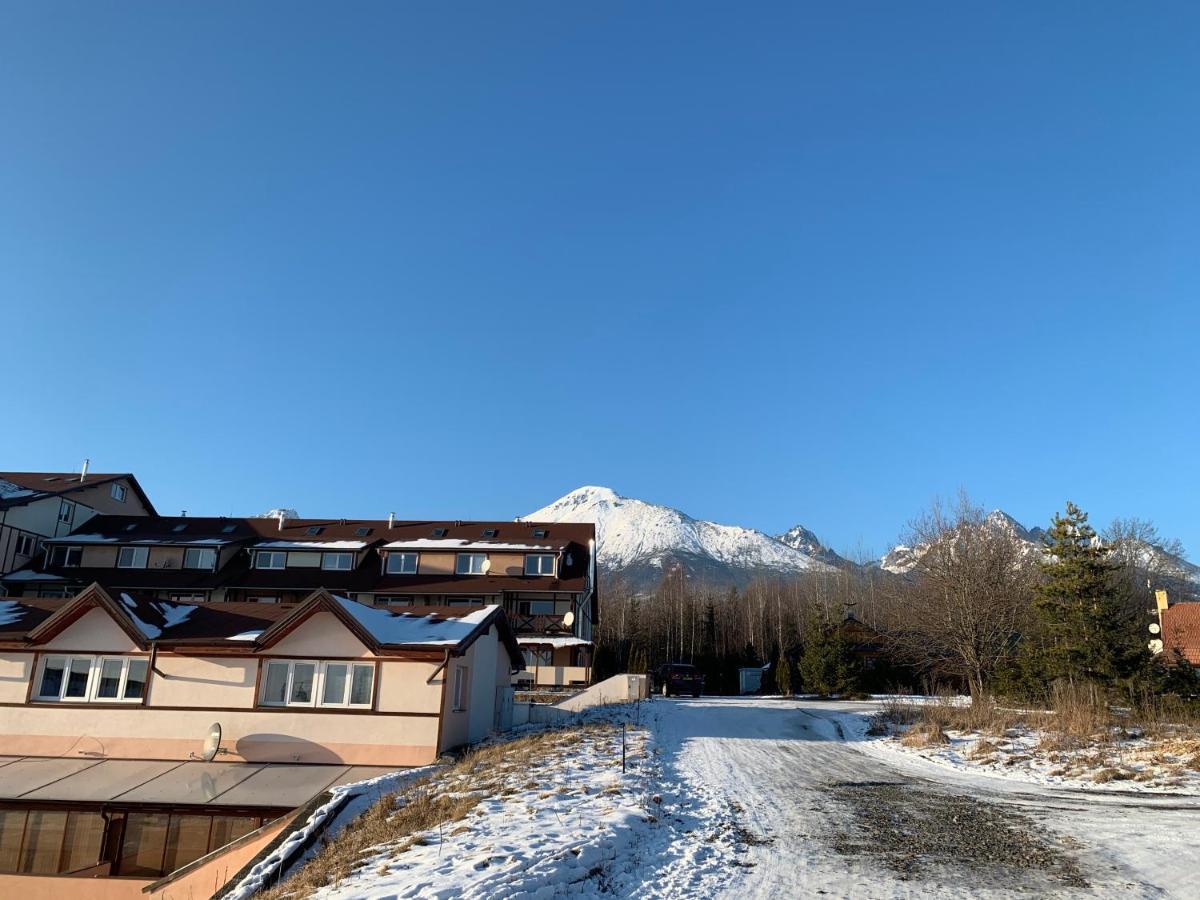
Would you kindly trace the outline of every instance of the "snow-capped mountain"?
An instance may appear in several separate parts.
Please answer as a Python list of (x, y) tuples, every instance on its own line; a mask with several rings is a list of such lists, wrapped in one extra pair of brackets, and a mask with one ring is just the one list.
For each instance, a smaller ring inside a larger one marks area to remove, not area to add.
[(286, 519), (296, 519), (300, 518), (299, 514), (295, 509), (289, 508), (274, 508), (250, 518), (277, 519), (282, 515)]
[(756, 576), (783, 576), (829, 569), (829, 564), (757, 530), (694, 519), (679, 510), (621, 496), (607, 487), (584, 486), (523, 518), (532, 522), (595, 522), (597, 529), (598, 563), (606, 572), (620, 574), (635, 587), (652, 588), (678, 563), (688, 576), (711, 584), (744, 584)]
[(814, 532), (798, 524), (776, 538), (780, 542), (817, 560), (838, 567), (848, 564), (847, 560), (822, 543)]

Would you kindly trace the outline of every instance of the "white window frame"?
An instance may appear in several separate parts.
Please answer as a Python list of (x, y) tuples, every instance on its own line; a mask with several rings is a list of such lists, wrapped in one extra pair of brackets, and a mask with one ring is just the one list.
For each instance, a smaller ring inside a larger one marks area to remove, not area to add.
[[(148, 559), (149, 547), (145, 546), (123, 546), (119, 548), (116, 567), (123, 569), (144, 569), (148, 567)], [(121, 562), (127, 551), (134, 555), (134, 560), (132, 564)], [(140, 551), (141, 557), (141, 562), (137, 563), (137, 556)]]
[[(262, 661), (261, 685), (258, 698), (258, 706), (270, 708), (327, 708), (357, 710), (369, 710), (373, 708), (378, 672), (374, 662), (359, 662), (351, 660), (339, 660), (325, 661), (312, 659), (271, 658)], [(296, 701), (291, 700), (296, 665), (312, 665), (314, 669), (312, 698), (310, 702)], [(329, 666), (347, 666), (347, 674), (341, 702), (325, 702), (324, 697), (326, 675)], [(265, 699), (269, 667), (273, 665), (283, 665), (287, 667), (287, 676), (284, 688), (284, 702)], [(353, 689), (354, 672), (358, 668), (370, 669), (371, 673), (369, 699), (363, 703), (350, 703), (350, 696)]]
[[(271, 570), (282, 570), (287, 568), (287, 555), (286, 551), (272, 550), (259, 550), (255, 552), (254, 568), (258, 569)], [(282, 565), (263, 565), (262, 562), (265, 558), (270, 558), (273, 562), (277, 557), (282, 559)]]
[[(49, 653), (41, 656), (34, 674), (35, 679), (30, 701), (44, 703), (97, 703), (131, 705), (142, 704), (148, 693), (150, 676), (148, 656), (117, 656), (113, 655), (97, 656), (74, 654)], [(83, 697), (65, 697), (72, 662), (78, 660), (86, 661), (89, 670)], [(48, 662), (56, 659), (63, 660), (64, 674), (57, 696), (44, 695), (40, 692)], [(98, 697), (104, 663), (108, 661), (118, 661), (121, 666), (116, 697)], [(130, 667), (135, 660), (147, 664), (142, 695), (135, 697), (125, 697)]]
[[(30, 533), (22, 533), (17, 534), (15, 541), (15, 553), (22, 556), (31, 557), (35, 555), (37, 550), (37, 543), (36, 536)], [(27, 546), (27, 550), (21, 548)]]
[(123, 503), (126, 502), (127, 496), (127, 487), (119, 482), (114, 482), (111, 487), (110, 491), (110, 495), (115, 501)]
[[(556, 555), (552, 553), (530, 553), (525, 555), (524, 568), (524, 573), (527, 576), (546, 577), (553, 577), (556, 573)], [(530, 562), (549, 560), (550, 571), (542, 571), (540, 561), (536, 567), (536, 570), (531, 570)]]
[(72, 523), (75, 503), (64, 499), (60, 503), (60, 509), (58, 515), (58, 522), (68, 525)]
[[(322, 553), (321, 569), (329, 571), (352, 571), (354, 568), (354, 553), (349, 551), (328, 551)], [(340, 559), (344, 558), (349, 564), (345, 566), (335, 565), (330, 565), (331, 559)]]
[[(80, 567), (82, 555), (82, 546), (78, 545), (54, 545), (49, 548), (50, 560), (49, 565), (65, 568), (76, 568)], [(63, 562), (54, 562), (54, 556), (60, 552), (63, 554)], [(78, 554), (77, 561), (73, 564), (69, 561), (73, 551)]]
[[(388, 552), (385, 562), (385, 574), (397, 574), (401, 575), (410, 574), (417, 574), (419, 569), (420, 554), (413, 552)], [(411, 570), (401, 565), (411, 559)], [(400, 568), (393, 567), (393, 560), (399, 560)]]
[(469, 688), (468, 683), (469, 667), (460, 665), (455, 667), (453, 690), (453, 703), (452, 712), (465, 712), (469, 701)]
[[(202, 571), (215, 571), (218, 555), (216, 549), (209, 547), (189, 547), (184, 550), (183, 564), (182, 567), (187, 570)], [(207, 554), (211, 554), (211, 563), (203, 566), (193, 565), (188, 565), (188, 560), (189, 554)]]
[(549, 647), (527, 646), (521, 648), (526, 666), (543, 667), (549, 667), (553, 665), (553, 648)]
[[(472, 552), (465, 552), (456, 554), (456, 560), (455, 575), (482, 575), (486, 574), (483, 568), (483, 564), (487, 561), (489, 557), (487, 553)], [(474, 562), (478, 560), (480, 564), (478, 571), (475, 570)], [(468, 564), (464, 567), (463, 565), (464, 561)]]

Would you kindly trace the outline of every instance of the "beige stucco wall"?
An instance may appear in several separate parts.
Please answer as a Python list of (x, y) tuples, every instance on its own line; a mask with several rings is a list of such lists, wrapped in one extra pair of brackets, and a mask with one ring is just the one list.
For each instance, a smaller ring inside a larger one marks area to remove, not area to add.
[(256, 702), (255, 688), (258, 671), (258, 660), (254, 658), (222, 658), (160, 655), (156, 659), (156, 672), (150, 682), (149, 705), (154, 706), (196, 706), (253, 708)]
[(92, 545), (84, 545), (82, 549), (81, 562), (81, 567), (108, 568), (115, 567), (118, 553), (118, 547), (109, 545), (96, 546)]
[(184, 553), (184, 547), (150, 547), (148, 559), (148, 569), (172, 569), (177, 570), (182, 568)]
[(379, 711), (401, 711), (438, 713), (444, 673), (440, 673), (430, 684), (426, 682), (441, 663), (432, 663), (385, 660), (380, 664), (378, 706)]
[(113, 620), (106, 610), (97, 608), (88, 611), (78, 620), (50, 641), (38, 648), (43, 651), (66, 650), (90, 653), (120, 653), (139, 652), (138, 648), (131, 639)]
[(278, 656), (334, 658), (339, 657), (367, 657), (371, 655), (367, 648), (331, 613), (320, 612), (313, 615), (292, 632), (268, 650), (263, 655)]
[(453, 574), (455, 569), (456, 553), (441, 553), (424, 551), (420, 553), (418, 569), (420, 574)]
[(524, 569), (524, 553), (489, 553), (490, 566), (489, 574), (495, 575), (518, 576), (523, 575)]
[(0, 653), (0, 703), (24, 703), (26, 699), (33, 658), (33, 654), (25, 653)]

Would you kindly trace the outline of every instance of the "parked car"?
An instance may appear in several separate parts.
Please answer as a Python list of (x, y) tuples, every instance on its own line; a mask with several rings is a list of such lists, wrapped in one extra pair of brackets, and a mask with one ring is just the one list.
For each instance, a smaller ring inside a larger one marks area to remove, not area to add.
[(652, 690), (666, 696), (685, 694), (690, 694), (695, 697), (700, 697), (703, 689), (704, 679), (700, 671), (693, 665), (678, 663), (669, 663), (658, 667), (652, 674)]

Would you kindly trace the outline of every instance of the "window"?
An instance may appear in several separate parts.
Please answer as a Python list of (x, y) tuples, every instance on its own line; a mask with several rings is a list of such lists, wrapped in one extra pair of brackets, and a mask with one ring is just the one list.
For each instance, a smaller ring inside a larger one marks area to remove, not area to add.
[(323, 529), (324, 530), (322, 526), (309, 526), (306, 530), (306, 536), (316, 536), (322, 533)]
[(455, 672), (453, 694), (453, 711), (465, 711), (468, 697), (467, 681), (468, 668), (464, 666), (457, 666)]
[(125, 526), (124, 531), (127, 532), (131, 532), (137, 529), (139, 523), (130, 523)]
[(287, 553), (280, 551), (257, 551), (255, 558), (255, 567), (258, 569), (283, 569), (286, 567)]
[(261, 825), (262, 819), (258, 817), (129, 811), (111, 813), (114, 820), (109, 833), (123, 836), (111, 874), (115, 876), (158, 877), (175, 871), (253, 831)]
[(412, 607), (416, 605), (414, 598), (403, 596), (384, 596), (376, 595), (374, 602), (375, 606), (394, 607)]
[(480, 575), (485, 574), (486, 568), (487, 554), (481, 553), (458, 553), (456, 563), (456, 574), (463, 575)]
[(111, 497), (118, 502), (125, 502), (127, 495), (127, 488), (122, 484), (118, 482), (115, 482), (111, 485), (110, 492)]
[(259, 704), (267, 706), (308, 706), (358, 708), (370, 708), (373, 698), (375, 666), (370, 663), (324, 662), (312, 661), (272, 660), (267, 662)]
[(522, 615), (552, 615), (556, 613), (555, 602), (547, 600), (522, 600), (518, 602), (518, 612)]
[(188, 569), (211, 570), (215, 568), (217, 555), (215, 549), (209, 548), (187, 548), (184, 553), (183, 568)]
[(70, 567), (79, 567), (81, 563), (82, 548), (78, 546), (53, 546), (50, 552), (50, 559), (49, 563), (51, 566)]
[(357, 527), (354, 534), (359, 537), (364, 537), (370, 535), (373, 529), (370, 527), (364, 527)]
[(226, 525), (221, 529), (222, 533), (227, 534), (233, 533), (236, 529), (237, 526), (233, 524), (228, 524), (230, 525)]
[(445, 537), (448, 529), (442, 527), (432, 529), (432, 537), (436, 538), (440, 538)]
[(418, 570), (419, 553), (398, 553), (393, 552), (386, 555), (386, 574), (416, 574)]
[(327, 552), (323, 554), (321, 568), (327, 570), (347, 571), (353, 569), (354, 554), (349, 552)]
[(522, 653), (526, 667), (549, 666), (552, 664), (552, 649), (548, 648), (538, 648), (526, 647), (522, 649)]
[(34, 536), (30, 534), (21, 533), (16, 536), (15, 549), (16, 554), (29, 557), (33, 556), (36, 551), (36, 540)]
[(146, 568), (148, 560), (148, 547), (122, 547), (119, 551), (117, 563), (117, 568)]
[(548, 532), (546, 529), (538, 528), (533, 531), (533, 537), (539, 539), (543, 539), (548, 536)]
[(205, 593), (171, 593), (169, 596), (170, 601), (174, 603), (204, 603), (208, 601), (208, 595)]
[(525, 558), (525, 574), (531, 576), (553, 576), (555, 573), (555, 558), (553, 554), (527, 554)]
[(149, 666), (148, 658), (140, 657), (96, 657), (51, 655), (43, 658), (34, 699), (45, 702), (140, 702), (145, 695)]
[(63, 499), (60, 503), (60, 508), (58, 516), (58, 522), (65, 524), (71, 524), (73, 517), (74, 503)]
[(279, 602), (278, 597), (273, 595), (257, 595), (248, 597), (247, 602), (262, 603), (275, 603)]
[(491, 528), (483, 530), (482, 537), (487, 538), (495, 538), (497, 535), (497, 529)]
[(466, 606), (481, 606), (485, 604), (482, 598), (451, 598), (446, 601), (446, 605), (451, 607)]
[(187, 523), (180, 523), (173, 526), (172, 531), (174, 533), (180, 533), (186, 530), (187, 526)]

